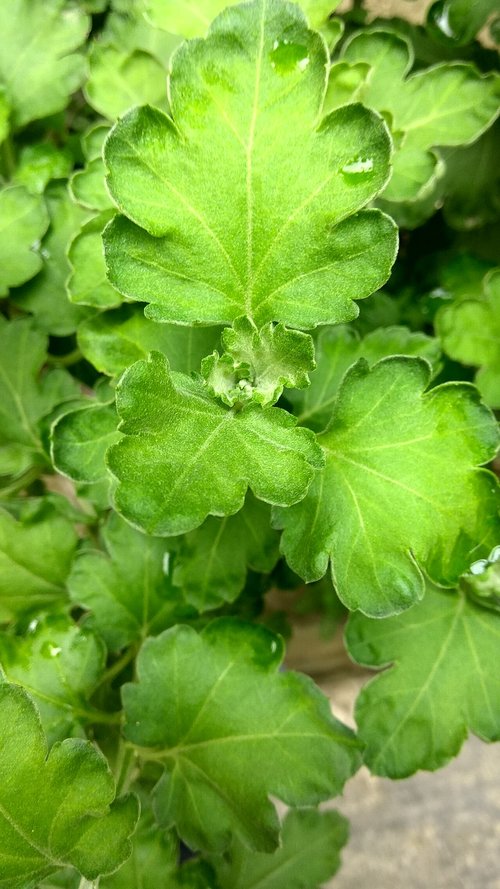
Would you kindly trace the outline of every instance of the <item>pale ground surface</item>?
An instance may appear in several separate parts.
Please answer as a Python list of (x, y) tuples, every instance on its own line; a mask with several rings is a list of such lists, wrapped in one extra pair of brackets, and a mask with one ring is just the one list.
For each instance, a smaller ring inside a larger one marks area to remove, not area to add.
[[(351, 839), (343, 852), (343, 867), (325, 889), (500, 889), (500, 744), (487, 745), (472, 737), (465, 744), (460, 755), (445, 768), (435, 773), (422, 772), (406, 780), (396, 782), (371, 776), (364, 768), (348, 783), (343, 797), (336, 800), (336, 806), (351, 822)], [(325, 643), (319, 640), (317, 626), (306, 625), (299, 628), (290, 646), (287, 662), (290, 667), (309, 671), (331, 701), (335, 714), (346, 723), (353, 725), (352, 710), (358, 691), (370, 673), (348, 664), (338, 639)]]

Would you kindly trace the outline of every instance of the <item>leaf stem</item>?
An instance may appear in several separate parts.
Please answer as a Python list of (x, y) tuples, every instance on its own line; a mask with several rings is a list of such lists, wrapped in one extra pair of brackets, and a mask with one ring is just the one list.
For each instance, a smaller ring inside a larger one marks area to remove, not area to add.
[(113, 679), (122, 672), (122, 671), (135, 657), (137, 652), (135, 646), (132, 646), (125, 651), (102, 675), (99, 685), (101, 685)]
[(99, 883), (99, 878), (95, 881), (88, 880), (82, 876), (79, 885), (78, 889), (98, 889)]
[(40, 465), (39, 466), (31, 467), (9, 484), (0, 488), (0, 496), (3, 497), (9, 496), (21, 490), (30, 486), (33, 482), (37, 480), (44, 471), (44, 467)]
[(125, 744), (121, 738), (117, 760), (116, 793), (117, 797), (127, 791), (130, 785), (135, 766), (135, 750), (130, 746)]
[(48, 355), (45, 363), (54, 367), (67, 367), (76, 363), (82, 359), (82, 354), (79, 348), (76, 348), (65, 355), (60, 356)]

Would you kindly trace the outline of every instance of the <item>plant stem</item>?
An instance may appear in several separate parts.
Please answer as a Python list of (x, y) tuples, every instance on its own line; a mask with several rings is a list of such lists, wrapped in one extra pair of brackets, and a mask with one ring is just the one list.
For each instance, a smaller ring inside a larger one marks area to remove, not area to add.
[(117, 761), (116, 792), (117, 797), (128, 790), (130, 785), (135, 765), (135, 750), (120, 740), (120, 746)]
[(88, 881), (85, 877), (81, 877), (79, 885), (79, 889), (98, 889), (99, 878), (95, 881)]
[(125, 651), (102, 675), (99, 685), (101, 685), (113, 679), (122, 672), (123, 669), (133, 660), (136, 655), (136, 649), (134, 645)]
[(48, 355), (46, 361), (47, 364), (54, 367), (67, 367), (76, 363), (82, 359), (82, 354), (79, 348), (76, 348), (65, 355), (61, 356)]

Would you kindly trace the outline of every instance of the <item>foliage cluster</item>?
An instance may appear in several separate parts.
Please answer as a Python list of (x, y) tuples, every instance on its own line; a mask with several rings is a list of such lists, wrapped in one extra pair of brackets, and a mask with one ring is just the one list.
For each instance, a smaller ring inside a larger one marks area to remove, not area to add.
[[(495, 463), (500, 403), (500, 231), (498, 19), (492, 1), (440, 0), (429, 8), (425, 25), (371, 18), (360, 0), (335, 14), (335, 0), (255, 0), (226, 8), (226, 0), (14, 0), (0, 5), (0, 297), (0, 886), (6, 889), (265, 889), (314, 889), (335, 874), (348, 829), (341, 814), (317, 807), (338, 794), (363, 761), (374, 774), (397, 778), (446, 765), (471, 731), (486, 741), (500, 740), (500, 518)], [(318, 612), (324, 633), (345, 624), (345, 648), (353, 661), (379, 672), (358, 695), (355, 732), (331, 715), (330, 704), (310, 678), (281, 667), (295, 612)], [(267, 607), (267, 594), (278, 589), (286, 606), (280, 614)]]

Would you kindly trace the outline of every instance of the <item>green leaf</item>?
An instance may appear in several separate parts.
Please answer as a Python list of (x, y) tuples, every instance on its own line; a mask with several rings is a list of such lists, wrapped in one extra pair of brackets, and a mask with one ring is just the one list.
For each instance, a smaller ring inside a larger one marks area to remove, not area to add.
[(82, 138), (82, 148), (87, 162), (84, 168), (75, 172), (69, 181), (69, 188), (71, 195), (76, 202), (87, 208), (102, 211), (108, 210), (114, 206), (105, 185), (105, 171), (102, 153), (104, 141), (109, 132), (109, 127), (102, 124), (98, 124), (87, 131)]
[(124, 686), (123, 697), (127, 718), (126, 737), (165, 765), (165, 772), (154, 793), (157, 814), (165, 825), (175, 824), (180, 836), (190, 847), (221, 851), (235, 833), (251, 848), (271, 852), (278, 846), (279, 822), (269, 794), (290, 805), (314, 805), (336, 793), (358, 765), (358, 746), (351, 732), (331, 715), (329, 704), (310, 679), (297, 673), (276, 673), (283, 653), (280, 638), (259, 626), (225, 619), (211, 622), (199, 636), (192, 628), (180, 625), (145, 643), (137, 660), (138, 683)]
[(28, 191), (33, 194), (43, 194), (48, 182), (54, 179), (64, 179), (68, 177), (72, 169), (74, 160), (71, 151), (67, 148), (59, 148), (49, 142), (39, 142), (24, 147), (20, 153), (19, 160), (14, 175), (15, 182), (25, 186)]
[(135, 530), (112, 512), (102, 531), (102, 538), (106, 552), (83, 552), (75, 561), (68, 582), (68, 588), (72, 601), (92, 612), (92, 624), (96, 627), (110, 649), (114, 651), (162, 631), (181, 617), (187, 616), (189, 609), (184, 608), (165, 571), (165, 567), (168, 556), (164, 540), (147, 536)]
[(31, 194), (42, 194), (51, 179), (67, 179), (73, 166), (73, 156), (69, 148), (58, 148), (50, 142), (36, 142), (32, 145), (27, 145), (20, 151), (18, 164), (14, 174), (14, 182), (24, 185)]
[(90, 23), (88, 17), (76, 6), (68, 6), (64, 0), (11, 0), (0, 5), (0, 32), (2, 36), (2, 52), (0, 60), (0, 81), (4, 84), (6, 96), (12, 109), (12, 119), (15, 127), (20, 127), (31, 121), (53, 114), (65, 108), (70, 95), (80, 87), (85, 75), (85, 61), (83, 55), (75, 52), (85, 40)]
[(219, 327), (204, 328), (184, 327), (174, 325), (158, 324), (146, 318), (141, 306), (123, 305), (120, 309), (104, 312), (89, 319), (81, 324), (78, 331), (78, 344), (85, 358), (101, 372), (111, 376), (118, 376), (128, 367), (139, 359), (144, 359), (152, 349), (165, 353), (173, 370), (188, 374), (199, 370), (202, 359), (218, 344), (220, 333)]
[(74, 204), (70, 198), (66, 186), (54, 185), (45, 193), (51, 221), (50, 228), (42, 242), (43, 267), (36, 277), (11, 295), (15, 304), (25, 311), (33, 313), (37, 326), (44, 332), (59, 336), (65, 336), (74, 332), (81, 320), (89, 314), (88, 309), (78, 307), (71, 304), (68, 299), (65, 285), (70, 269), (66, 253), (69, 244), (88, 216), (88, 212)]
[(66, 283), (68, 296), (72, 304), (91, 306), (98, 309), (114, 307), (120, 305), (123, 297), (112, 286), (107, 279), (103, 252), (102, 235), (103, 228), (113, 216), (113, 211), (108, 210), (94, 217), (84, 224), (69, 246), (67, 256), (70, 269), (69, 277)]
[(487, 223), (494, 222), (500, 218), (500, 177), (498, 165), (498, 147), (500, 140), (500, 121), (497, 121), (481, 138), (465, 148), (442, 150), (442, 154), (446, 165), (446, 171), (442, 186), (444, 200), (443, 213), (447, 223), (453, 228), (464, 231), (479, 228)]
[(394, 778), (404, 777), (420, 769), (435, 770), (457, 755), (469, 731), (488, 741), (500, 740), (500, 680), (497, 669), (500, 615), (471, 603), (461, 591), (446, 592), (429, 585), (424, 600), (404, 614), (382, 621), (369, 620), (361, 615), (351, 616), (347, 631), (347, 642), (350, 654), (358, 662), (371, 667), (392, 666), (365, 686), (356, 702), (356, 715), (360, 736), (366, 745), (365, 759), (372, 772)]
[(182, 589), (185, 599), (199, 611), (203, 611), (218, 607), (224, 603), (234, 601), (244, 587), (248, 567), (255, 571), (266, 573), (272, 570), (279, 557), (279, 536), (270, 526), (270, 511), (268, 506), (248, 495), (243, 508), (235, 515), (222, 518), (209, 517), (202, 526), (182, 537), (176, 551), (172, 582)]
[(42, 880), (58, 868), (71, 864), (90, 880), (114, 870), (131, 854), (129, 839), (138, 817), (138, 802), (132, 795), (116, 801), (114, 782), (104, 757), (92, 743), (74, 739), (55, 744), (47, 756), (47, 745), (35, 707), (24, 691), (14, 685), (3, 683), (0, 687), (1, 736), (0, 779), (0, 803), (4, 816), (0, 824), (0, 871), (4, 884), (11, 889), (23, 889), (34, 881)]
[[(376, 210), (358, 212), (381, 191), (389, 176), (390, 138), (380, 117), (358, 105), (341, 109), (319, 122), (325, 87), (327, 52), (320, 34), (309, 31), (299, 8), (277, 0), (258, 0), (228, 9), (214, 23), (206, 40), (183, 43), (173, 57), (169, 88), (173, 119), (150, 107), (133, 110), (112, 129), (105, 148), (105, 162), (109, 170), (108, 185), (115, 202), (129, 218), (117, 217), (104, 232), (109, 280), (129, 298), (150, 302), (146, 312), (154, 320), (184, 323), (230, 323), (247, 314), (258, 327), (277, 320), (302, 329), (352, 319), (358, 314), (354, 300), (366, 297), (385, 282), (394, 259), (397, 237), (393, 222)], [(361, 151), (371, 164), (359, 172), (352, 163)]]
[(500, 270), (496, 270), (487, 276), (484, 283), (484, 297), (474, 300), (464, 300), (444, 306), (440, 309), (436, 317), (436, 330), (441, 339), (444, 351), (451, 357), (467, 365), (480, 366), (475, 381), (486, 402), (493, 408), (500, 408)]
[(438, 174), (438, 158), (430, 149), (436, 146), (463, 145), (474, 141), (489, 127), (497, 115), (500, 92), (500, 79), (497, 74), (482, 75), (471, 65), (459, 63), (442, 63), (408, 76), (414, 62), (413, 48), (408, 40), (389, 31), (374, 29), (357, 33), (343, 45), (340, 64), (332, 66), (326, 103), (328, 109), (336, 108), (348, 101), (360, 101), (383, 114), (390, 123), (396, 145), (392, 177), (383, 195), (386, 201), (414, 201), (424, 197)]
[(117, 47), (97, 42), (92, 46), (89, 56), (90, 74), (84, 90), (88, 102), (98, 112), (110, 120), (115, 120), (131, 107), (145, 103), (166, 106), (165, 84), (166, 70), (153, 56), (141, 51), (127, 52)]
[(116, 507), (128, 520), (152, 534), (173, 535), (187, 532), (199, 526), (208, 515), (230, 515), (241, 509), (248, 486), (258, 498), (270, 503), (288, 505), (302, 499), (317, 467), (322, 466), (322, 456), (310, 431), (295, 428), (294, 420), (284, 411), (252, 405), (240, 411), (222, 406), (210, 397), (202, 383), (183, 375), (170, 373), (167, 358), (154, 351), (147, 361), (139, 361), (124, 374), (117, 387), (117, 411), (122, 420), (119, 427), (124, 438), (108, 452), (108, 466), (118, 482), (114, 495)]
[(299, 331), (289, 330), (282, 324), (274, 325), (270, 322), (259, 331), (249, 318), (244, 317), (235, 320), (232, 328), (226, 328), (222, 334), (222, 347), (225, 351), (221, 357), (217, 351), (203, 360), (202, 374), (206, 381), (210, 392), (229, 406), (254, 402), (265, 406), (275, 403), (281, 395), (284, 387), (293, 388), (304, 388), (309, 385), (308, 372), (315, 368), (313, 341), (310, 336)]
[(379, 361), (372, 369), (361, 359), (345, 376), (326, 431), (318, 439), (326, 454), (326, 467), (313, 481), (305, 499), (291, 509), (277, 511), (276, 523), (285, 529), (281, 548), (291, 568), (308, 582), (321, 578), (331, 560), (332, 577), (340, 598), (352, 610), (356, 609), (378, 618), (404, 610), (424, 595), (424, 571), (436, 582), (450, 587), (468, 565), (500, 536), (498, 512), (498, 487), (492, 473), (474, 468), (492, 459), (498, 446), (498, 431), (491, 413), (480, 403), (477, 391), (470, 384), (447, 383), (425, 392), (430, 376), (430, 367), (423, 359), (396, 356)]
[(86, 723), (99, 720), (104, 714), (96, 713), (88, 702), (101, 677), (106, 662), (106, 650), (102, 640), (87, 628), (81, 629), (67, 616), (56, 615), (33, 621), (25, 638), (5, 634), (0, 637), (0, 669), (8, 681), (23, 686), (37, 705), (42, 723), (49, 744), (73, 736), (84, 736), (83, 729)]
[(337, 398), (340, 385), (347, 370), (362, 357), (370, 366), (382, 358), (394, 355), (418, 355), (428, 360), (435, 369), (440, 357), (439, 341), (419, 332), (413, 333), (405, 327), (388, 327), (374, 330), (361, 340), (354, 329), (344, 326), (322, 330), (317, 339), (315, 356), (317, 366), (311, 377), (311, 385), (304, 391), (287, 393), (287, 399), (292, 403), (299, 422), (318, 432), (324, 431), (331, 418), (332, 407)]
[(105, 479), (107, 475), (105, 456), (109, 447), (122, 438), (117, 430), (118, 420), (114, 403), (95, 401), (64, 413), (53, 425), (51, 433), (51, 453), (53, 464), (59, 472), (75, 481), (93, 483)]
[(0, 621), (4, 622), (14, 617), (40, 609), (45, 609), (66, 598), (65, 582), (69, 573), (77, 539), (72, 523), (47, 504), (40, 514), (27, 521), (17, 521), (4, 510), (0, 510)]
[(4, 233), (0, 241), (0, 297), (7, 295), (9, 288), (20, 285), (34, 276), (41, 268), (43, 263), (39, 251), (40, 241), (49, 224), (49, 218), (42, 198), (31, 194), (22, 186), (17, 185), (0, 190), (0, 210), (1, 226)]
[(40, 423), (59, 403), (73, 399), (79, 391), (78, 384), (62, 369), (42, 371), (47, 355), (47, 337), (34, 329), (31, 319), (19, 319), (9, 322), (0, 317), (0, 377), (3, 396), (0, 400), (0, 444), (20, 445), (30, 453), (34, 460), (36, 454), (41, 454)]
[[(144, 0), (144, 8), (149, 19), (158, 27), (182, 35), (187, 38), (202, 36), (206, 34), (212, 20), (228, 6), (228, 0), (200, 0), (194, 5), (186, 0), (179, 0), (174, 4), (167, 4), (160, 0)], [(300, 5), (304, 11), (313, 27), (319, 27), (325, 24), (328, 18), (341, 0), (301, 0)]]
[(141, 799), (141, 816), (133, 840), (132, 855), (117, 872), (100, 880), (98, 889), (176, 889), (175, 876), (177, 872), (178, 840), (173, 832), (167, 832), (159, 828), (151, 811), (148, 797)]
[(310, 810), (296, 811), (290, 810), (285, 818), (283, 824), (280, 848), (271, 855), (250, 851), (240, 842), (235, 842), (227, 857), (213, 861), (221, 889), (315, 889), (333, 876), (340, 866), (340, 851), (347, 841), (348, 833), (348, 824), (345, 818), (333, 811), (321, 812)]

